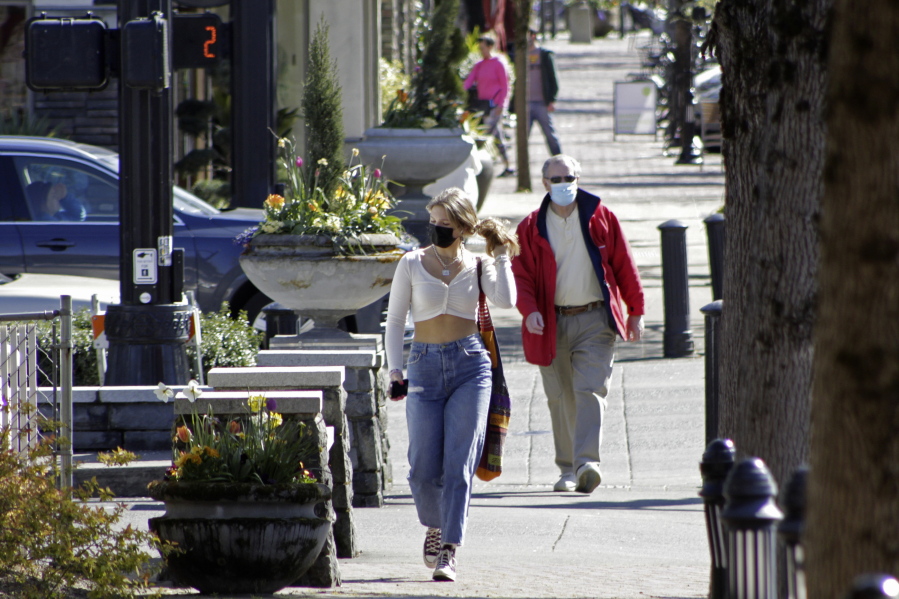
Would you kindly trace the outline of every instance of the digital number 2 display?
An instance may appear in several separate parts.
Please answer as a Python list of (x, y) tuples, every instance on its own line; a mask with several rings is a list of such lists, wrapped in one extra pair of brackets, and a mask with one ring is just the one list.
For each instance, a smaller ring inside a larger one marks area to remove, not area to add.
[(227, 26), (223, 29), (223, 24), (220, 17), (212, 13), (175, 15), (173, 19), (172, 63), (174, 69), (195, 68), (205, 68), (218, 64), (222, 58), (227, 58), (228, 52), (229, 37)]
[(205, 27), (208, 34), (208, 38), (203, 45), (203, 55), (207, 58), (215, 58), (216, 56), (213, 48), (217, 41), (217, 27), (210, 25)]

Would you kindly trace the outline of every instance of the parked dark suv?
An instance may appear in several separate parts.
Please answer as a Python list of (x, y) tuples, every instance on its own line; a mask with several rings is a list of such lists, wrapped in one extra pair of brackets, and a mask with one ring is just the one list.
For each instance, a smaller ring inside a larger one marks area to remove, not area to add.
[[(0, 274), (36, 273), (88, 276), (117, 280), (119, 276), (119, 210), (118, 155), (104, 148), (49, 138), (0, 136)], [(202, 311), (217, 311), (226, 300), (234, 310), (247, 309), (251, 323), (261, 309), (271, 300), (250, 283), (239, 266), (238, 258), (243, 248), (232, 241), (238, 234), (261, 221), (263, 211), (255, 209), (218, 210), (185, 190), (174, 187), (174, 246), (185, 250), (185, 289), (193, 289)], [(53, 206), (52, 214), (41, 209), (48, 200)]]

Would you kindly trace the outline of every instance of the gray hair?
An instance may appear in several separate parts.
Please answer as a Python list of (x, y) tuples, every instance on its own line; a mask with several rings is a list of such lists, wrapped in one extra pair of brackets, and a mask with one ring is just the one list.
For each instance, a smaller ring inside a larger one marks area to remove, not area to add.
[(547, 178), (548, 169), (553, 164), (561, 163), (567, 165), (574, 176), (579, 178), (581, 173), (581, 164), (574, 158), (564, 154), (558, 154), (547, 159), (544, 164), (542, 170), (542, 174), (543, 178)]

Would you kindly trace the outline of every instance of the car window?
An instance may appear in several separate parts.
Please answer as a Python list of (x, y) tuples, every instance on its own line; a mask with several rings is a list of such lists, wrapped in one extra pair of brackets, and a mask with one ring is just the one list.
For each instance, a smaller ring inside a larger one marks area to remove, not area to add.
[(119, 214), (119, 194), (118, 183), (114, 178), (80, 163), (38, 156), (20, 156), (14, 158), (17, 174), (27, 201), (32, 220), (108, 222), (117, 222)]

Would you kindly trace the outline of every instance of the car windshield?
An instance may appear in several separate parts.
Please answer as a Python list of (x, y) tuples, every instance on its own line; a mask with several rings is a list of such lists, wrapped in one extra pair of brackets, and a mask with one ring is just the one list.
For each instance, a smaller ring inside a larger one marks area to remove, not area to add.
[[(203, 200), (186, 190), (174, 185), (173, 204), (175, 210), (192, 215), (205, 216), (213, 216), (219, 214), (220, 211)], [(95, 158), (106, 165), (115, 172), (118, 172), (119, 166), (118, 154), (112, 152), (107, 153), (94, 153)]]

